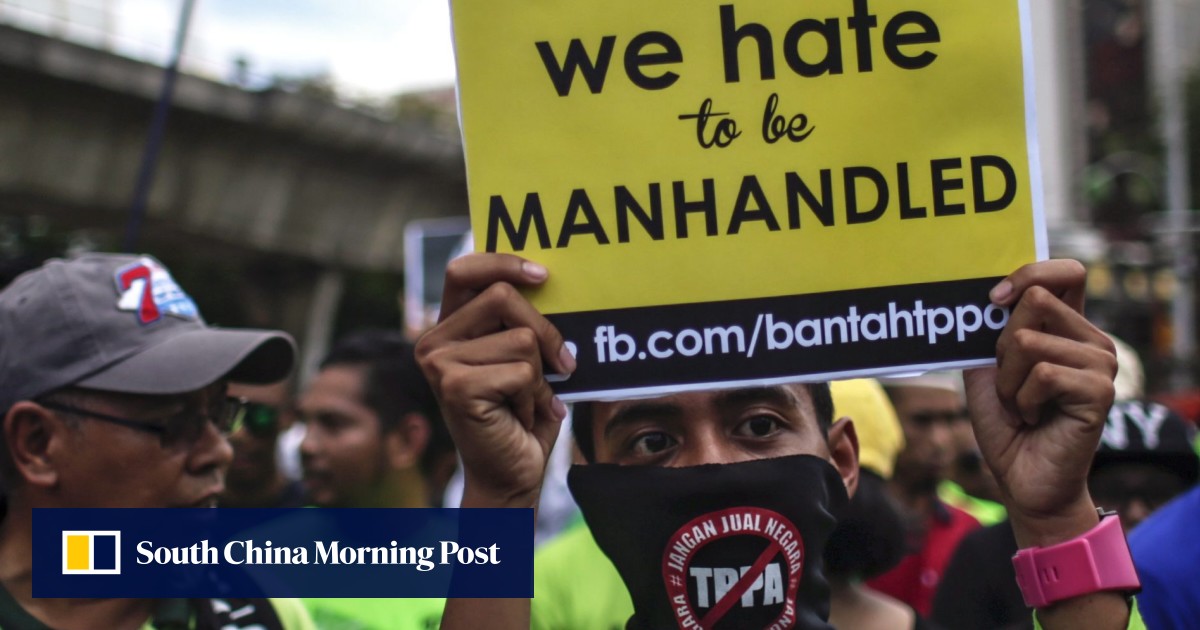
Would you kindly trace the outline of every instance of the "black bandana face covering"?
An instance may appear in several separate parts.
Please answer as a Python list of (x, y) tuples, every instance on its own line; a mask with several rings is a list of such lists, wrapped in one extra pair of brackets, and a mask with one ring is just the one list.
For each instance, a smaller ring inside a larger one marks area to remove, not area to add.
[(627, 626), (629, 630), (748, 630), (762, 628), (828, 629), (829, 589), (822, 570), (821, 551), (835, 525), (834, 514), (848, 502), (844, 485), (836, 469), (822, 458), (804, 455), (728, 464), (677, 468), (596, 464), (572, 467), (567, 481), (598, 544), (615, 565), (631, 595), (636, 613)]

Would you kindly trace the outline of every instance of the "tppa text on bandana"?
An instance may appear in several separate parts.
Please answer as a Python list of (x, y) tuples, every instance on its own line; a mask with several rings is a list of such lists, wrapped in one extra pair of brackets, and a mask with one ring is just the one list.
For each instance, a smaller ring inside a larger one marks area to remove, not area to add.
[(685, 0), (549, 3), (532, 0), (452, 0), (473, 231), (479, 251), (513, 253), (547, 265), (552, 279), (528, 296), (566, 336), (580, 367), (554, 389), (566, 400), (633, 395), (726, 385), (820, 379), (988, 364), (1007, 314), (989, 305), (986, 293), (1003, 276), (1046, 255), (1035, 132), (1027, 0), (813, 0), (799, 4), (749, 0)]
[(532, 597), (533, 516), (530, 509), (34, 509), (33, 597), (126, 597), (149, 598), (268, 597)]

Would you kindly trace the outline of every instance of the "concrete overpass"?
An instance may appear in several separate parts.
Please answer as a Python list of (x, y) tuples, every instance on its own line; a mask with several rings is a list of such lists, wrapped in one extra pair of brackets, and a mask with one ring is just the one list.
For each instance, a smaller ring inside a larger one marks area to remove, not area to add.
[[(416, 126), (389, 122), (333, 104), (275, 90), (252, 92), (190, 76), (180, 76), (149, 211), (148, 243), (176, 234), (207, 238), (227, 245), (305, 258), (321, 264), (380, 270), (402, 269), (401, 226), (410, 218), (466, 214), (465, 174), (459, 137)], [(9, 27), (0, 27), (0, 211), (57, 213), (98, 226), (124, 225), (162, 73), (162, 68)]]
[[(196, 295), (209, 318), (240, 325), (284, 326), (309, 346), (311, 363), (326, 345), (342, 292), (343, 271), (401, 272), (403, 265), (403, 227), (409, 219), (467, 214), (464, 164), (459, 136), (422, 125), (388, 121), (332, 103), (278, 90), (253, 92), (184, 74), (179, 79), (139, 247), (196, 277), (198, 268), (222, 270), (213, 285), (228, 287), (221, 295)], [(0, 216), (46, 218), (59, 229), (86, 230), (106, 249), (119, 248), (163, 72), (162, 68), (0, 24)]]

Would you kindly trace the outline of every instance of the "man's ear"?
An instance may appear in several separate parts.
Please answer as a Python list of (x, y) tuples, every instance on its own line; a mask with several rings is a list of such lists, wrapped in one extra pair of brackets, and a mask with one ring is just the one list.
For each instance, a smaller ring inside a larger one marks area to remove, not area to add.
[(417, 465), (429, 442), (431, 434), (430, 422), (421, 414), (413, 412), (405, 415), (400, 422), (386, 433), (384, 437), (387, 460), (392, 470), (401, 470), (411, 468)]
[(49, 410), (31, 401), (21, 401), (13, 405), (3, 419), (4, 439), (18, 478), (18, 483), (46, 488), (57, 484), (59, 474), (54, 455), (62, 439), (67, 426)]
[(847, 417), (842, 417), (835, 422), (828, 432), (828, 444), (831, 456), (831, 462), (839, 472), (845, 485), (848, 496), (853, 497), (857, 489), (859, 477), (859, 470), (858, 455), (859, 447), (855, 428), (851, 419)]

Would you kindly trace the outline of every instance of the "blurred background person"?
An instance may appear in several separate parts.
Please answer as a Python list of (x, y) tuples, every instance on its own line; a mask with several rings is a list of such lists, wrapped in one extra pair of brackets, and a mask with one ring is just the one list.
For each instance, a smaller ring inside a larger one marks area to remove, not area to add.
[(1200, 460), (1193, 449), (1194, 427), (1163, 405), (1144, 401), (1121, 401), (1114, 404), (1089, 476), (1089, 490), (1098, 507), (1119, 513), (1124, 530), (1128, 533), (1158, 509), (1195, 484), (1200, 473)]
[(319, 371), (299, 398), (297, 409), (307, 428), (301, 449), (305, 486), (313, 503), (322, 507), (431, 507), (441, 495), (440, 481), (431, 476), (441, 458), (453, 455), (453, 445), (431, 392), (413, 357), (413, 347), (398, 331), (370, 330), (350, 334), (336, 344), (322, 362)]
[(897, 504), (887, 491), (886, 482), (892, 475), (897, 454), (904, 446), (904, 436), (894, 409), (879, 383), (872, 379), (847, 380), (830, 383), (836, 418), (848, 417), (852, 419), (858, 436), (860, 475), (857, 491), (844, 511), (838, 515), (838, 523), (825, 547), (825, 571), (830, 583), (831, 603), (830, 623), (833, 627), (860, 630), (903, 630), (929, 628), (929, 624), (909, 606), (866, 585), (864, 580), (883, 573), (897, 564), (907, 551), (904, 519)]
[(234, 453), (232, 462), (226, 477), (226, 489), (220, 500), (221, 507), (269, 508), (303, 507), (307, 501), (302, 483), (285, 475), (279, 463), (278, 441), (281, 434), (292, 426), (295, 417), (288, 381), (262, 386), (235, 384), (229, 385), (229, 395), (244, 401), (245, 405), (241, 419), (228, 438)]
[(909, 553), (893, 569), (868, 581), (870, 587), (908, 604), (923, 616), (929, 615), (937, 586), (955, 548), (965, 535), (979, 527), (979, 522), (965, 511), (947, 504), (938, 497), (938, 486), (948, 478), (956, 451), (955, 428), (967, 417), (961, 375), (956, 372), (932, 372), (917, 377), (885, 379), (881, 381), (894, 407), (903, 431), (905, 445), (896, 458), (894, 472), (887, 486), (890, 493), (903, 508), (907, 523)]
[(998, 487), (980, 452), (969, 417), (964, 416), (953, 425), (954, 454), (948, 478), (940, 483), (937, 490), (939, 499), (945, 503), (968, 513), (983, 525), (996, 524), (1006, 518), (1006, 511), (1000, 500)]
[[(432, 393), (413, 356), (413, 347), (398, 330), (366, 330), (348, 335), (335, 344), (320, 365), (320, 370), (298, 398), (297, 414), (308, 426), (301, 448), (305, 485), (312, 503), (320, 507), (355, 508), (425, 508), (434, 505), (434, 497), (440, 497), (446, 480), (433, 477), (441, 461), (454, 459), (453, 445)], [(445, 600), (440, 598), (377, 599), (308, 598), (303, 601), (319, 627), (364, 630), (424, 630), (437, 627)]]
[[(1116, 402), (1112, 408), (1089, 474), (1089, 490), (1096, 504), (1105, 510), (1117, 512), (1127, 533), (1157, 509), (1194, 484), (1200, 476), (1200, 460), (1192, 448), (1193, 427), (1176, 414), (1159, 404), (1135, 400)], [(933, 620), (949, 628), (968, 630), (1031, 628), (1031, 609), (1027, 608), (1016, 585), (1011, 559), (1018, 549), (1011, 525), (1006, 521), (968, 535), (962, 542), (945, 573), (934, 603)], [(1131, 536), (1130, 541), (1136, 564), (1140, 559)], [(1147, 617), (1148, 628), (1158, 628)]]

